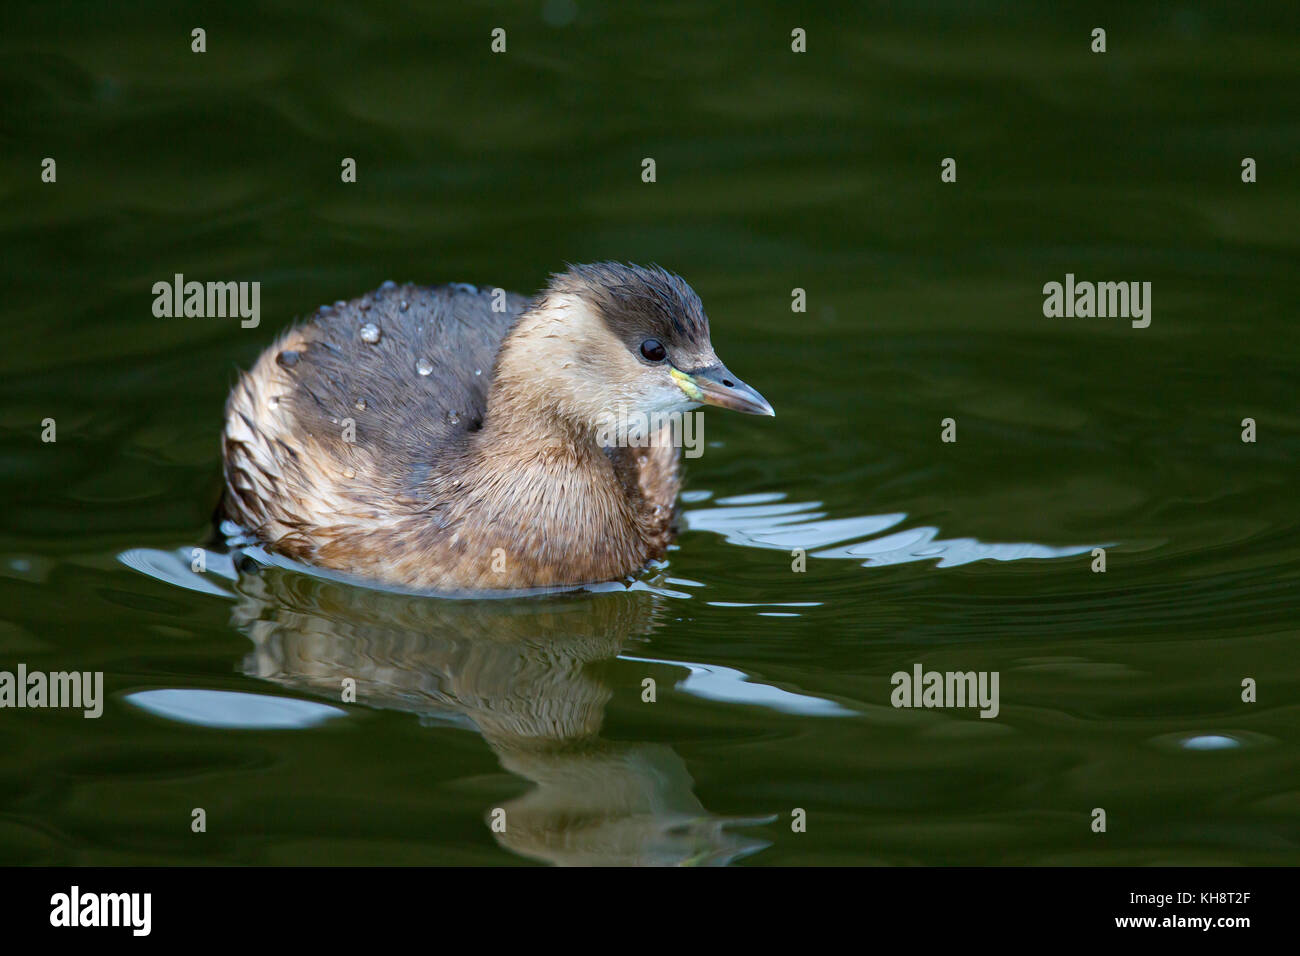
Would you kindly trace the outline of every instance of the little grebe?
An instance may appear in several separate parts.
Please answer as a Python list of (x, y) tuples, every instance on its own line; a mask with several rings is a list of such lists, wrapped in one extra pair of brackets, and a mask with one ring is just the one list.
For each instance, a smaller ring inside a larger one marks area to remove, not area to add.
[(601, 582), (633, 574), (667, 550), (680, 478), (671, 420), (702, 403), (771, 416), (770, 404), (721, 365), (711, 345), (708, 322), (699, 298), (684, 280), (659, 268), (601, 263), (568, 268), (534, 299), (461, 284), (428, 287), (388, 284), (355, 300), (322, 308), (312, 320), (283, 334), (237, 382), (227, 402), (224, 436), (225, 515), (273, 551), (320, 566), (408, 589), (445, 591), (535, 588)]

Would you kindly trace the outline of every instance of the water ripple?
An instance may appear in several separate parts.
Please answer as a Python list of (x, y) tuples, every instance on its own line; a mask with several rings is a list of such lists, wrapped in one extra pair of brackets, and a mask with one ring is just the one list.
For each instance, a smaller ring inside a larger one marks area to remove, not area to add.
[[(730, 544), (776, 550), (804, 549), (811, 557), (860, 560), (863, 567), (892, 565), (934, 559), (937, 567), (948, 568), (983, 560), (1007, 561), (1071, 557), (1091, 551), (1093, 544), (1057, 547), (1033, 543), (987, 543), (974, 538), (941, 539), (938, 527), (922, 526), (879, 537), (873, 537), (907, 520), (905, 512), (827, 520), (819, 502), (791, 502), (726, 506), (726, 502), (754, 501), (757, 496), (716, 500), (721, 507), (691, 509), (684, 514), (690, 531), (709, 531), (723, 536)], [(765, 499), (774, 502), (785, 497), (779, 494)]]

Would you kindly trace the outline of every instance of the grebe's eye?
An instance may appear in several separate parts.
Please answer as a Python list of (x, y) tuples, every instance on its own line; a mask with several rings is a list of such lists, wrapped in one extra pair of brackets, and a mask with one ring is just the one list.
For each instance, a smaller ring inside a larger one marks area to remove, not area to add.
[(662, 362), (666, 357), (666, 348), (657, 340), (652, 338), (644, 341), (640, 347), (641, 354), (649, 361), (654, 362)]

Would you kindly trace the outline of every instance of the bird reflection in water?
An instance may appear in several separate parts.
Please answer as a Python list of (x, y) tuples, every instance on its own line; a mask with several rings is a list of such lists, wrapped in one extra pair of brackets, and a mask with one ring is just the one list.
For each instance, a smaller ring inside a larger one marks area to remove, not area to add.
[(485, 820), (501, 847), (525, 857), (561, 865), (720, 865), (765, 848), (769, 843), (733, 829), (773, 819), (721, 817), (707, 811), (692, 792), (693, 782), (681, 758), (666, 745), (604, 740), (600, 734), (607, 704), (615, 693), (605, 674), (626, 643), (654, 631), (664, 598), (649, 591), (579, 592), (523, 599), (443, 600), (379, 591), (267, 567), (238, 576), (232, 621), (255, 645), (243, 663), (246, 674), (338, 702), (345, 678), (356, 681), (356, 702), (372, 707), (408, 711), (435, 722), (452, 722), (478, 730), (504, 769), (534, 784), (528, 792), (503, 804), (505, 828), (493, 827), (493, 807), (485, 810)]

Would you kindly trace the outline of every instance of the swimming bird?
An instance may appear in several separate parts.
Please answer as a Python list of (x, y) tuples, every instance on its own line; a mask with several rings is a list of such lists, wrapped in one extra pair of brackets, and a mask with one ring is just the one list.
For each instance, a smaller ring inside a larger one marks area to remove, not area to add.
[(492, 591), (572, 586), (625, 578), (663, 556), (673, 536), (681, 452), (674, 442), (674, 419), (705, 403), (757, 415), (774, 415), (768, 401), (724, 367), (711, 345), (709, 323), (699, 297), (683, 279), (659, 267), (603, 262), (567, 267), (533, 298), (459, 283), (430, 287), (387, 283), (362, 297), (328, 306), (283, 334), (236, 383), (227, 401), (223, 439), (224, 515), (272, 552), (382, 585), (418, 591)]

